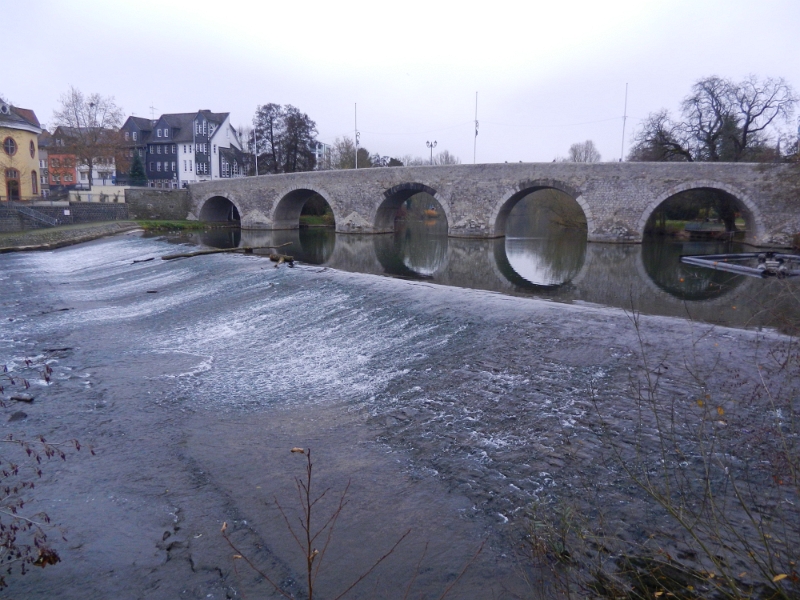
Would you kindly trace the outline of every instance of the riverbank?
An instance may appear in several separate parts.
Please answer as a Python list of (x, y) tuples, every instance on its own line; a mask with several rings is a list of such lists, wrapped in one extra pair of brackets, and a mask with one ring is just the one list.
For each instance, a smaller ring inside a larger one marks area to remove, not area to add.
[(35, 229), (18, 232), (0, 234), (0, 253), (37, 250), (50, 250), (109, 236), (141, 229), (140, 225), (133, 221), (110, 221)]

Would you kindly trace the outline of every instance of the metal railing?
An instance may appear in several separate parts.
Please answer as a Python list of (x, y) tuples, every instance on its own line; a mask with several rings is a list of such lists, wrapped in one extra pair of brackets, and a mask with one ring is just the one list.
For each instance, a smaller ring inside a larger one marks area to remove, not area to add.
[(41, 212), (14, 201), (10, 201), (6, 204), (11, 208), (15, 210), (19, 213), (27, 216), (37, 221), (53, 226), (57, 226), (59, 223), (58, 219), (53, 218)]

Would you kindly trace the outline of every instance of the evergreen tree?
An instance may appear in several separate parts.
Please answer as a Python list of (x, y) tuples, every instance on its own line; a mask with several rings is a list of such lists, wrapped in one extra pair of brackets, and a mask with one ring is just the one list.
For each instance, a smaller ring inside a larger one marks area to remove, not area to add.
[(143, 164), (139, 155), (138, 151), (134, 151), (134, 156), (131, 167), (130, 174), (130, 184), (133, 186), (146, 186), (147, 180)]

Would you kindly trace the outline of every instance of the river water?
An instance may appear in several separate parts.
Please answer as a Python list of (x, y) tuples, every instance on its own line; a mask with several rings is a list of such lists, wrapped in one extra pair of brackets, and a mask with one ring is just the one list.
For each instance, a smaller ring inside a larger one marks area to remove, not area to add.
[[(620, 471), (601, 462), (597, 406), (612, 425), (625, 432), (637, 416), (630, 388), (646, 354), (653, 354), (669, 397), (690, 404), (709, 388), (728, 390), (719, 403), (734, 402), (726, 384), (735, 373), (741, 389), (764, 375), (766, 350), (785, 343), (799, 290), (793, 282), (752, 280), (680, 266), (675, 257), (698, 249), (690, 245), (605, 246), (564, 239), (457, 240), (407, 229), (386, 236), (340, 236), (319, 230), (270, 233), (222, 230), (174, 238), (131, 234), (53, 251), (0, 255), (3, 318), (0, 324), (0, 363), (30, 379), (35, 401), (22, 407), (27, 416), (4, 424), (7, 434), (91, 443), (97, 455), (71, 452), (64, 463), (47, 462), (30, 506), (46, 511), (66, 535), (51, 534), (63, 562), (11, 580), (13, 598), (201, 598), (274, 597), (271, 588), (239, 561), (218, 532), (225, 521), (238, 548), (287, 591), (303, 597), (303, 561), (274, 502), (276, 498), (296, 524), (293, 476), (303, 475), (303, 457), (289, 452), (292, 447), (313, 448), (317, 490), (331, 486), (330, 500), (351, 484), (317, 587), (319, 597), (334, 597), (411, 529), (409, 536), (350, 596), (360, 598), (418, 597), (436, 598), (465, 571), (448, 598), (535, 597), (522, 576), (529, 567), (514, 551), (531, 504), (576, 501), (589, 516), (605, 505), (622, 535), (647, 535), (641, 524), (664, 518), (635, 493)], [(275, 266), (262, 256), (220, 254), (164, 262), (159, 257), (184, 249), (175, 243), (265, 246), (290, 242), (297, 267)], [(752, 422), (758, 407), (744, 406), (727, 418)], [(36, 376), (46, 362), (54, 370), (50, 384)], [(318, 518), (334, 509), (323, 501)]]
[(289, 245), (282, 250), (305, 263), (351, 272), (367, 273), (568, 303), (587, 303), (656, 315), (684, 317), (702, 322), (737, 327), (769, 327), (785, 329), (799, 320), (798, 308), (781, 284), (680, 263), (681, 255), (751, 252), (750, 248), (735, 242), (674, 240), (669, 238), (654, 238), (641, 245), (587, 244), (585, 230), (564, 228), (525, 237), (520, 235), (492, 240), (449, 238), (440, 223), (412, 221), (401, 225), (395, 235), (360, 235), (337, 234), (330, 229), (316, 228), (271, 232), (231, 229), (220, 229), (174, 237), (175, 241), (218, 248)]

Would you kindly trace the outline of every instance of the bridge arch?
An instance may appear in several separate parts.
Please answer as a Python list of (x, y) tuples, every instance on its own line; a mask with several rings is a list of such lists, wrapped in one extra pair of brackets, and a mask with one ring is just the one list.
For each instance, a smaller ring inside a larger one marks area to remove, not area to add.
[(384, 191), (382, 200), (375, 213), (374, 228), (374, 233), (385, 233), (394, 232), (394, 222), (397, 211), (403, 203), (411, 197), (419, 193), (426, 193), (433, 197), (441, 207), (444, 213), (448, 227), (453, 223), (448, 203), (436, 190), (422, 183), (416, 182), (406, 182), (394, 186)]
[(316, 194), (322, 197), (331, 209), (333, 213), (335, 223), (339, 224), (341, 212), (338, 205), (334, 202), (330, 193), (322, 187), (314, 184), (308, 185), (295, 185), (285, 188), (278, 193), (270, 217), (273, 229), (300, 229), (300, 215), (303, 207), (309, 198)]
[(504, 237), (506, 233), (506, 226), (509, 214), (517, 203), (531, 193), (546, 189), (554, 189), (562, 192), (571, 197), (581, 208), (586, 219), (588, 231), (592, 231), (594, 227), (594, 220), (591, 209), (579, 189), (557, 179), (537, 179), (533, 180), (524, 180), (519, 182), (511, 189), (506, 192), (494, 206), (490, 218), (490, 225), (492, 237)]
[(723, 182), (710, 180), (697, 180), (679, 184), (672, 187), (658, 195), (655, 199), (646, 206), (637, 225), (637, 234), (643, 238), (647, 222), (661, 204), (680, 193), (693, 190), (705, 190), (720, 191), (730, 196), (743, 215), (747, 224), (747, 229), (745, 233), (745, 242), (757, 244), (763, 237), (765, 229), (763, 217), (756, 204), (748, 194), (743, 191)]
[(216, 193), (207, 195), (197, 204), (198, 208), (197, 216), (199, 221), (210, 222), (214, 222), (241, 223), (241, 216), (240, 203), (234, 201), (229, 195)]

